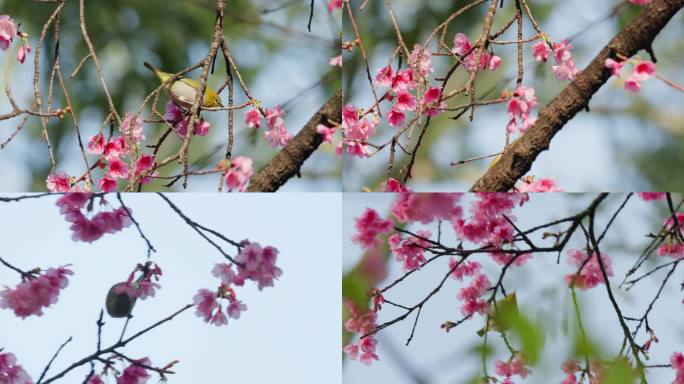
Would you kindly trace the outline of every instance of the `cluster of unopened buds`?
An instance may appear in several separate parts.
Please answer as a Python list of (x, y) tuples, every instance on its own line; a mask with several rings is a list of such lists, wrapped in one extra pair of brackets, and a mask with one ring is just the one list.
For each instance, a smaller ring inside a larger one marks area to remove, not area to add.
[[(243, 286), (246, 280), (250, 280), (256, 283), (259, 290), (274, 286), (274, 281), (282, 275), (282, 270), (276, 266), (278, 250), (271, 246), (261, 247), (260, 243), (250, 242), (245, 240), (240, 243), (241, 248), (233, 264), (224, 263), (216, 264), (212, 271), (213, 276), (220, 278), (221, 282), (217, 290), (199, 289), (193, 300), (196, 306), (196, 315), (208, 323), (218, 326), (227, 325), (228, 318), (239, 319), (242, 312), (248, 309), (246, 305), (237, 299), (235, 291), (231, 286)], [(221, 298), (228, 301), (225, 312), (221, 303)]]

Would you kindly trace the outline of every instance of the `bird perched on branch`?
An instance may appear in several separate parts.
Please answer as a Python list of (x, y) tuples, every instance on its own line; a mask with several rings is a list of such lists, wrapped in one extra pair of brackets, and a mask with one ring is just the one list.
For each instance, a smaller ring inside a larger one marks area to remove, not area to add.
[(515, 322), (519, 315), (516, 293), (512, 292), (502, 299), (491, 305), (488, 318), (489, 320), (487, 325), (476, 333), (480, 336), (484, 336), (485, 333), (489, 331), (505, 331), (510, 329), (511, 325)]
[(120, 282), (111, 287), (107, 295), (106, 302), (106, 308), (109, 315), (114, 318), (121, 318), (130, 316), (137, 299), (137, 298), (129, 295), (124, 291), (117, 293), (119, 287), (123, 287), (128, 283), (124, 282)]
[[(188, 111), (193, 105), (195, 101), (197, 89), (199, 86), (199, 81), (182, 77), (165, 85), (164, 89), (167, 94), (176, 105)], [(206, 85), (202, 105), (203, 108), (223, 107), (218, 93), (213, 89)], [(162, 83), (166, 82), (173, 77), (173, 74), (162, 71), (148, 62), (144, 62), (145, 67), (151, 70)]]

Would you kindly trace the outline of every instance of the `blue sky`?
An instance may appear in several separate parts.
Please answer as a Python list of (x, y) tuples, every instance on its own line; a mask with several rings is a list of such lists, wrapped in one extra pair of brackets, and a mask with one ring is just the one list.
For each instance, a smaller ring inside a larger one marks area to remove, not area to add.
[[(239, 288), (237, 294), (249, 307), (240, 320), (230, 320), (228, 326), (219, 328), (206, 324), (190, 310), (133, 342), (122, 351), (132, 357), (149, 356), (155, 365), (161, 366), (175, 359), (180, 359), (170, 380), (177, 383), (210, 382), (261, 383), (296, 382), (340, 383), (340, 248), (340, 197), (336, 194), (308, 194), (219, 196), (215, 194), (175, 194), (167, 195), (191, 218), (238, 241), (245, 238), (280, 249), (279, 265), (285, 272), (275, 287), (260, 292), (252, 285)], [(0, 310), (0, 347), (14, 354), (35, 380), (59, 345), (72, 335), (74, 339), (59, 356), (50, 372), (54, 374), (71, 363), (93, 352), (96, 339), (96, 320), (110, 286), (125, 279), (135, 264), (145, 260), (146, 246), (133, 227), (113, 235), (107, 235), (92, 244), (71, 242), (68, 226), (54, 205), (56, 196), (15, 203), (0, 203), (4, 243), (0, 256), (22, 269), (70, 264), (75, 272), (56, 304), (45, 310), (45, 315), (21, 320), (8, 310)], [(222, 256), (188, 226), (155, 194), (124, 195), (125, 201), (158, 251), (152, 258), (163, 268), (162, 287), (154, 298), (138, 302), (128, 332), (135, 332), (174, 312), (192, 299), (198, 288), (216, 288), (218, 280), (209, 273), (215, 262), (222, 262)], [(106, 314), (102, 346), (109, 346), (118, 339), (124, 320), (108, 318)], [(19, 281), (18, 274), (3, 267), (0, 271), (0, 286), (15, 286)], [(60, 382), (80, 382), (87, 371), (77, 370)], [(106, 197), (116, 207), (115, 195)]]

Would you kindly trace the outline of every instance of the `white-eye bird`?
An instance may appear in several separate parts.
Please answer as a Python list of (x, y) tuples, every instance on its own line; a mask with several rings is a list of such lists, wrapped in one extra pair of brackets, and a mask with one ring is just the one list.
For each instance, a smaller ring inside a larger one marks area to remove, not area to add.
[[(190, 110), (195, 101), (197, 90), (199, 86), (199, 81), (182, 77), (177, 80), (165, 85), (164, 90), (171, 100), (178, 106), (187, 111)], [(202, 106), (204, 108), (223, 107), (218, 92), (206, 85)], [(144, 62), (145, 67), (151, 70), (162, 83), (173, 77), (173, 74), (162, 71), (148, 62)]]

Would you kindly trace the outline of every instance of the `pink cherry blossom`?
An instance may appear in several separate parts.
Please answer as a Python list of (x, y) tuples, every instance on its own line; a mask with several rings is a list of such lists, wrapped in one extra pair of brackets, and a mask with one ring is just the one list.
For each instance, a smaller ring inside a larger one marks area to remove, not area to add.
[(400, 110), (398, 109), (400, 108), (395, 107), (390, 110), (390, 111), (387, 115), (387, 119), (390, 125), (396, 127), (402, 126), (405, 120), (405, 113)]
[(273, 147), (285, 146), (293, 136), (288, 132), (287, 132), (283, 118), (283, 113), (279, 105), (274, 108), (266, 110), (266, 115), (267, 129), (265, 136), (269, 144)]
[(494, 55), (492, 55), (489, 61), (489, 69), (492, 71), (496, 71), (500, 66), (502, 61), (501, 57)]
[[(351, 315), (345, 323), (345, 329), (350, 332), (360, 335), (365, 335), (376, 328), (376, 312), (368, 310), (362, 311), (351, 301), (347, 301), (346, 303)], [(377, 341), (373, 335), (369, 335), (354, 343), (350, 343), (343, 348), (344, 353), (352, 360), (359, 358), (360, 362), (365, 365), (369, 365), (374, 361), (380, 360), (376, 353)]]
[(335, 127), (329, 127), (325, 125), (321, 124), (318, 124), (316, 128), (316, 132), (320, 134), (323, 138), (323, 142), (326, 142), (332, 144), (333, 142), (333, 136), (335, 132)]
[(426, 77), (430, 73), (434, 71), (431, 62), (431, 54), (428, 48), (424, 48), (419, 44), (415, 44), (413, 50), (410, 55), (408, 60), (411, 67), (416, 69), (417, 73), (422, 77)]
[(453, 44), (454, 42), (454, 47), (452, 50), (453, 53), (463, 56), (469, 53), (472, 48), (472, 44), (468, 36), (462, 33), (457, 33), (454, 37)]
[[(568, 263), (582, 270), (578, 274), (575, 272), (565, 276), (565, 281), (570, 284), (574, 284), (574, 286), (582, 290), (590, 289), (605, 282), (598, 259), (597, 254), (593, 253), (589, 256), (584, 252), (577, 250), (570, 250), (568, 254)], [(613, 276), (611, 264), (611, 259), (606, 255), (601, 253), (600, 258), (605, 269), (607, 277)]]
[(230, 302), (226, 308), (226, 312), (230, 318), (236, 319), (240, 319), (241, 312), (247, 310), (247, 306), (240, 301), (236, 299), (231, 301)]
[(516, 205), (522, 205), (525, 200), (525, 194), (505, 193), (478, 193), (476, 201), (472, 203), (469, 210), (471, 214), (471, 218), (463, 218), (456, 216), (451, 219), (454, 229), (458, 235), (476, 244), (483, 244), (500, 245), (513, 239), (513, 228), (506, 218), (515, 222), (515, 216), (511, 213)]
[(343, 0), (329, 0), (327, 4), (327, 10), (331, 12), (336, 9), (340, 9), (342, 8)]
[(92, 242), (98, 239), (106, 233), (115, 233), (131, 225), (132, 221), (124, 208), (120, 207), (112, 211), (101, 211), (96, 214), (90, 219), (85, 216), (81, 210), (85, 205), (91, 199), (91, 195), (87, 193), (69, 193), (59, 198), (56, 204), (60, 209), (60, 213), (64, 215), (66, 220), (71, 223), (72, 239), (76, 241)]
[(152, 155), (141, 155), (136, 162), (136, 164), (134, 172), (136, 176), (137, 176), (150, 169), (151, 169), (154, 163), (154, 156)]
[(117, 184), (116, 180), (110, 177), (106, 176), (105, 175), (98, 183), (99, 186), (102, 192), (111, 192), (116, 191), (118, 187)]
[(557, 66), (552, 66), (552, 70), (556, 76), (556, 78), (560, 81), (570, 80), (574, 80), (580, 71), (575, 66), (573, 60), (568, 60)]
[(375, 84), (379, 86), (384, 86), (388, 87), (391, 86), (394, 78), (394, 72), (391, 66), (381, 67), (377, 72), (375, 78)]
[(244, 277), (257, 283), (257, 286), (260, 291), (266, 287), (272, 287), (274, 284), (274, 280), (278, 279), (282, 274), (282, 270), (276, 265), (278, 250), (271, 246), (261, 247), (259, 243), (252, 242), (248, 242), (240, 251), (235, 260), (242, 265), (240, 272)]
[(197, 293), (193, 298), (193, 302), (196, 306), (196, 315), (201, 318), (206, 322), (210, 323), (214, 315), (214, 311), (220, 307), (217, 301), (217, 294), (207, 289), (200, 289)]
[(634, 76), (640, 81), (644, 81), (649, 79), (655, 75), (656, 71), (654, 62), (648, 61), (639, 61), (634, 68)]
[(342, 55), (337, 55), (339, 56), (335, 56), (329, 59), (328, 64), (331, 66), (336, 66), (341, 68), (343, 64), (343, 60)]
[(172, 101), (168, 101), (166, 105), (165, 113), (163, 118), (173, 125), (177, 124), (179, 122), (183, 119), (183, 110), (174, 103)]
[(145, 357), (140, 359), (134, 360), (137, 364), (132, 364), (125, 368), (121, 375), (116, 377), (116, 384), (146, 384), (150, 376), (146, 368), (142, 366), (150, 366), (151, 362), (149, 358)]
[(380, 187), (380, 191), (383, 192), (410, 192), (410, 190), (398, 180), (393, 178), (390, 178), (381, 183)]
[(100, 376), (95, 374), (96, 375), (91, 376), (86, 383), (87, 384), (105, 384), (105, 383)]
[(422, 238), (429, 239), (431, 235), (430, 231), (424, 230), (420, 230), (416, 233), (420, 237), (412, 236), (402, 239), (400, 235), (395, 233), (389, 237), (389, 245), (393, 255), (395, 256), (395, 260), (403, 263), (403, 267), (404, 271), (419, 269), (426, 260), (424, 255), (425, 249), (431, 245), (428, 241), (421, 239)]
[(260, 113), (257, 109), (250, 109), (245, 115), (245, 121), (246, 125), (250, 128), (258, 129), (261, 127), (261, 123), (262, 117)]
[(100, 133), (91, 137), (87, 145), (87, 149), (89, 153), (94, 154), (103, 154), (105, 149), (105, 140), (103, 135)]
[(464, 277), (469, 276), (473, 276), (479, 273), (481, 269), (481, 264), (475, 261), (467, 261), (460, 263), (455, 259), (451, 258), (449, 262), (449, 270), (452, 270), (451, 277), (462, 282)]
[(137, 144), (146, 138), (145, 137), (142, 124), (143, 122), (141, 118), (133, 116), (130, 112), (126, 112), (119, 128), (119, 130), (124, 138), (130, 143)]
[(541, 61), (546, 62), (548, 59), (549, 53), (549, 49), (547, 44), (546, 41), (540, 41), (533, 46), (533, 54), (535, 61)]
[(230, 166), (225, 175), (225, 179), (226, 185), (229, 191), (233, 191), (236, 190), (240, 192), (244, 192), (253, 174), (253, 164), (252, 159), (242, 156), (238, 156), (230, 160)]
[(507, 127), (507, 132), (511, 133), (516, 132), (524, 133), (527, 130), (536, 122), (536, 117), (531, 117), (530, 115), (533, 107), (537, 106), (537, 100), (534, 88), (525, 86), (519, 86), (512, 95), (507, 104), (507, 110), (510, 121)]
[(126, 144), (124, 138), (119, 136), (115, 138), (111, 138), (105, 145), (102, 153), (107, 160), (120, 157), (125, 153), (126, 148)]
[(357, 232), (352, 238), (353, 242), (360, 244), (363, 248), (370, 249), (375, 248), (379, 243), (377, 236), (382, 233), (388, 233), (393, 229), (393, 225), (392, 221), (382, 219), (376, 211), (368, 207), (361, 216), (355, 219), (355, 225)]
[(448, 220), (457, 217), (461, 218), (462, 209), (458, 202), (461, 196), (459, 193), (402, 193), (397, 195), (391, 207), (391, 211), (398, 221), (403, 223), (408, 222), (419, 222), (427, 224), (435, 220)]
[(614, 76), (619, 77), (620, 73), (626, 62), (625, 61), (619, 62), (611, 58), (609, 58), (605, 60), (605, 67), (611, 69), (611, 74)]
[(106, 176), (112, 179), (127, 178), (130, 172), (128, 165), (118, 158), (114, 158), (109, 161), (109, 169)]
[(551, 178), (542, 179), (537, 179), (533, 181), (525, 182), (518, 186), (516, 188), (518, 192), (563, 192), (564, 190), (558, 187), (556, 181)]
[(23, 318), (33, 315), (42, 316), (43, 314), (42, 309), (56, 303), (61, 289), (65, 289), (68, 284), (68, 276), (74, 273), (65, 266), (57, 268), (50, 268), (42, 274), (36, 277), (31, 277), (20, 283), (13, 289), (7, 287), (2, 291), (0, 291), (0, 308), (4, 309), (8, 308), (13, 310), (16, 316)]
[(532, 258), (532, 254), (518, 254), (496, 253), (491, 253), (489, 254), (493, 261), (502, 266), (508, 265), (515, 266), (521, 266), (528, 262)]
[(11, 18), (7, 15), (0, 15), (0, 49), (4, 51), (8, 49), (9, 45), (12, 43), (13, 39), (17, 34), (17, 28), (15, 24)]
[(71, 191), (70, 176), (63, 171), (51, 174), (46, 178), (46, 188), (51, 192), (67, 192)]
[(403, 69), (398, 72), (394, 78), (392, 84), (392, 90), (396, 92), (400, 90), (411, 90), (415, 88), (414, 73), (412, 69)]
[(22, 366), (17, 363), (16, 358), (12, 353), (0, 353), (0, 383), (7, 384), (33, 384), (33, 381), (26, 371), (24, 370)]
[(665, 192), (641, 192), (636, 194), (644, 201), (652, 201), (661, 200), (665, 198), (666, 198), (667, 193)]
[(522, 379), (526, 378), (530, 371), (526, 366), (525, 362), (521, 355), (517, 354), (508, 362), (504, 362), (498, 359), (495, 363), (495, 371), (498, 376), (502, 376), (509, 377), (516, 375), (520, 376)]
[[(396, 93), (396, 101), (395, 108), (400, 111), (415, 110), (417, 103), (415, 97), (409, 91), (401, 90)], [(389, 118), (391, 122), (391, 118)]]

